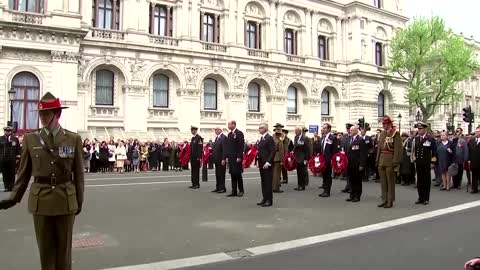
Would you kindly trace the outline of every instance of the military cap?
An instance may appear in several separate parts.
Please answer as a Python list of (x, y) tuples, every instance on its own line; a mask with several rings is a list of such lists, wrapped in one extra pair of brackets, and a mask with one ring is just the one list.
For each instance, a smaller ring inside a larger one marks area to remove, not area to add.
[(348, 123), (344, 126), (346, 126), (346, 129), (350, 129), (353, 125), (354, 124)]
[(191, 130), (198, 130), (198, 127), (194, 126), (191, 126)]
[(393, 120), (388, 116), (384, 116), (382, 122), (382, 124), (392, 124), (393, 122)]
[(308, 132), (308, 129), (305, 127), (303, 127), (302, 130), (302, 132)]
[(427, 128), (428, 126), (426, 123), (422, 122), (418, 122), (416, 126), (418, 128)]
[(290, 132), (286, 129), (282, 129), (282, 131), (286, 134), (288, 134)]
[(39, 111), (54, 110), (61, 109), (65, 109), (69, 107), (65, 106), (62, 106), (59, 98), (56, 98), (52, 93), (48, 92), (44, 94), (40, 100), (37, 105), (37, 110)]
[(283, 125), (279, 123), (275, 123), (277, 124), (273, 127), (276, 128), (284, 128), (284, 125)]
[(13, 131), (13, 127), (9, 126), (6, 126), (2, 129), (5, 131)]

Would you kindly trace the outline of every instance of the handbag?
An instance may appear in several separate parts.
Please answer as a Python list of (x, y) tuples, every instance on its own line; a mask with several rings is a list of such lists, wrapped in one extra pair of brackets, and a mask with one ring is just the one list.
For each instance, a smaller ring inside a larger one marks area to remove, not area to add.
[(458, 164), (456, 163), (452, 163), (448, 168), (448, 174), (451, 176), (456, 176), (458, 173)]

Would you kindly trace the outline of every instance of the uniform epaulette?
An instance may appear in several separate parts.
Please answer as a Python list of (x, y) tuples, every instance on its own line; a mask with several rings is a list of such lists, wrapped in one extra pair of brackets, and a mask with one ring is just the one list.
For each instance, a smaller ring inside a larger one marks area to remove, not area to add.
[(41, 131), (41, 128), (33, 130), (32, 130), (25, 132), (25, 136), (27, 134), (31, 134), (36, 133)]

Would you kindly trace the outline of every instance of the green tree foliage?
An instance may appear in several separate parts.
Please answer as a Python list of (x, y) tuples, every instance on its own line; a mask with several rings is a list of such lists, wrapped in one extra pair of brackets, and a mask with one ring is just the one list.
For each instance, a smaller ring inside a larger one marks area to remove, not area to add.
[(462, 36), (456, 35), (450, 30), (446, 29), (444, 21), (437, 16), (430, 19), (420, 18), (415, 19), (396, 33), (391, 42), (390, 59), (388, 68), (392, 72), (397, 74), (408, 82), (407, 99), (410, 105), (421, 109), (425, 122), (434, 114), (436, 107), (459, 100), (463, 95), (463, 89), (457, 89), (458, 82), (468, 79), (479, 66), (476, 57), (474, 48), (465, 42)]

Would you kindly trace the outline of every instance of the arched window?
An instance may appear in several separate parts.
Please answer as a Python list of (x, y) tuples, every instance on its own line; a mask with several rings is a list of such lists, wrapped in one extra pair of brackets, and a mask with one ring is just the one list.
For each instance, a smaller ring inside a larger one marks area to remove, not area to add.
[(22, 12), (43, 13), (44, 11), (44, 0), (9, 0), (9, 8), (13, 10), (21, 11)]
[(248, 86), (248, 110), (252, 112), (259, 112), (260, 110), (260, 85), (254, 82), (250, 82)]
[(375, 64), (378, 66), (382, 66), (384, 65), (383, 52), (383, 44), (379, 42), (378, 42), (376, 43), (375, 44)]
[(169, 78), (166, 76), (162, 74), (158, 74), (153, 76), (153, 107), (157, 107), (168, 108), (169, 98)]
[(330, 99), (330, 95), (329, 91), (325, 90), (322, 92), (321, 99), (321, 115), (329, 115), (329, 109)]
[(297, 112), (297, 88), (293, 87), (295, 86), (290, 86), (287, 91), (287, 113), (296, 114)]
[(204, 82), (204, 109), (207, 110), (217, 110), (217, 81), (213, 79), (205, 79)]
[(95, 28), (105, 29), (109, 29), (120, 30), (120, 0), (94, 0), (92, 8), (93, 9), (92, 24)]
[(319, 52), (318, 50), (318, 55), (321, 60), (329, 60), (329, 48), (328, 39), (327, 37), (323, 35), (319, 35), (318, 38), (318, 46)]
[(380, 93), (378, 96), (378, 117), (383, 117), (385, 114), (385, 97), (383, 93)]
[(114, 73), (109, 70), (103, 69), (96, 72), (95, 105), (109, 105), (113, 106), (114, 104), (113, 100), (114, 92)]
[(40, 84), (38, 78), (33, 74), (29, 72), (22, 72), (15, 75), (11, 83), (11, 87), (15, 90), (15, 95), (12, 101), (13, 109), (12, 113), (14, 122), (17, 122), (19, 132), (22, 132), (39, 128), (39, 122), (38, 111), (35, 110), (40, 97)]
[(295, 31), (292, 29), (285, 29), (284, 36), (284, 49), (285, 53), (293, 55), (296, 55), (297, 53), (297, 31)]

